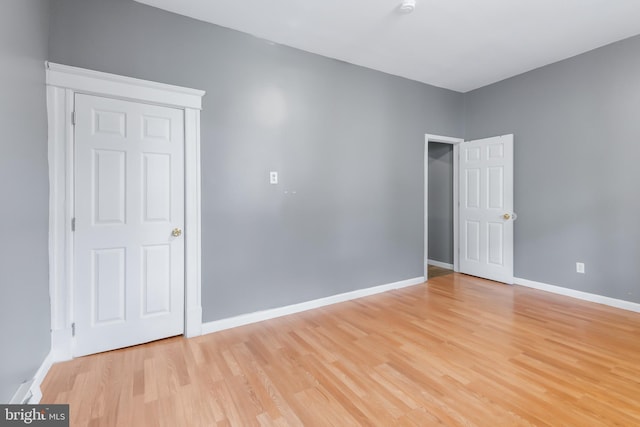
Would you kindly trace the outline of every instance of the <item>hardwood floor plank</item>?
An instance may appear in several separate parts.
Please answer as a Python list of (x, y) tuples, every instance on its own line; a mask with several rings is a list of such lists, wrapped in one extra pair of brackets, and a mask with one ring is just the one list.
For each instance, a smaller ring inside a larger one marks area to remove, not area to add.
[(81, 358), (53, 366), (42, 384), (42, 403), (70, 403), (71, 426), (369, 426), (558, 426), (640, 425), (640, 314), (517, 286), (509, 286), (449, 272), (426, 283), (191, 339), (180, 337)]

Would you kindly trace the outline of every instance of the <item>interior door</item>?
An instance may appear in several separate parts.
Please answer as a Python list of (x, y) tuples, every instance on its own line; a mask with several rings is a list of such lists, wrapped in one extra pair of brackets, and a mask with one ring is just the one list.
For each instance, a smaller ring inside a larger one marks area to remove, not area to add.
[(86, 95), (77, 94), (75, 98), (75, 152), (74, 311), (75, 333), (74, 355), (79, 356), (134, 345), (184, 333), (184, 242), (182, 232), (184, 217), (184, 120), (183, 110)]
[(513, 222), (515, 218), (513, 202), (513, 134), (465, 142), (459, 145), (459, 168), (460, 204), (459, 208), (460, 250), (460, 272), (510, 284), (513, 284), (513, 244), (514, 226)]

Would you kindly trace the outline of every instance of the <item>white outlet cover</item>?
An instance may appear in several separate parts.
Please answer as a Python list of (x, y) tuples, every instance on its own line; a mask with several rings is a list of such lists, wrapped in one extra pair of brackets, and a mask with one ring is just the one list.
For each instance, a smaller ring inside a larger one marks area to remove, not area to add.
[(278, 182), (278, 172), (276, 171), (271, 171), (269, 174), (270, 180), (270, 184), (277, 184)]
[(585, 264), (580, 262), (577, 262), (576, 265), (576, 272), (579, 273), (584, 274), (585, 272)]

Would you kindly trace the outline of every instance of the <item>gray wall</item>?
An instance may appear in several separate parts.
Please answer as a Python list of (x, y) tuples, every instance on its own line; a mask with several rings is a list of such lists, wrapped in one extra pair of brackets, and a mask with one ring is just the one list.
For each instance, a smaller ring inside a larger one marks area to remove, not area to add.
[[(127, 0), (53, 0), (51, 22), (50, 61), (206, 90), (202, 120), (203, 213), (203, 321), (208, 321), (294, 303), (423, 275), (423, 154), (425, 133), (459, 136), (463, 133), (463, 95), (281, 46), (230, 30), (162, 11)], [(276, 186), (268, 184), (268, 171), (279, 170), (281, 183)]]
[(48, 295), (48, 183), (47, 160), (47, 130), (44, 62), (47, 56), (48, 0), (3, 0), (0, 4), (0, 128), (2, 132), (0, 143), (0, 193), (2, 200), (0, 219), (2, 226), (2, 243), (0, 247), (0, 371), (0, 402), (8, 402), (22, 382), (33, 377), (49, 350), (50, 309)]
[(428, 143), (428, 162), (429, 166), (428, 187), (429, 198), (428, 203), (429, 212), (428, 221), (429, 238), (428, 243), (428, 251), (429, 259), (453, 265), (453, 144)]
[[(469, 93), (465, 97), (466, 137), (472, 139), (510, 133), (515, 134), (515, 207), (519, 217), (515, 225), (515, 275), (519, 277), (640, 303), (640, 229), (638, 225), (640, 169), (637, 162), (640, 157), (640, 37), (634, 37), (549, 66), (544, 67)], [(575, 273), (575, 261), (586, 262), (586, 275)]]

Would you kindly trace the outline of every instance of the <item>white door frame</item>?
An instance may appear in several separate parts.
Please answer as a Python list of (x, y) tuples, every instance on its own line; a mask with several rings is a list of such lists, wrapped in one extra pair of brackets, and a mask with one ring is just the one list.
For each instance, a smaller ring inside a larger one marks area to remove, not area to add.
[(459, 144), (465, 141), (464, 139), (430, 134), (425, 134), (424, 165), (424, 260), (423, 264), (425, 281), (428, 281), (428, 262), (429, 258), (428, 251), (428, 244), (429, 240), (428, 233), (428, 177), (429, 173), (428, 166), (428, 146), (430, 142), (443, 143), (453, 145), (453, 235), (454, 271), (459, 272), (459, 253), (458, 244), (459, 222), (458, 207), (459, 197), (458, 193), (459, 187), (458, 167), (459, 155)]
[(73, 338), (72, 327), (74, 321), (73, 304), (73, 290), (74, 252), (71, 225), (74, 212), (74, 134), (73, 127), (75, 94), (80, 93), (177, 108), (184, 111), (185, 141), (185, 324), (184, 336), (191, 337), (201, 335), (202, 316), (201, 299), (201, 223), (200, 114), (203, 91), (126, 77), (69, 66), (46, 62), (47, 105), (48, 117), (48, 149), (50, 192), (49, 215), (49, 251), (51, 318), (51, 352), (54, 362), (72, 359)]

